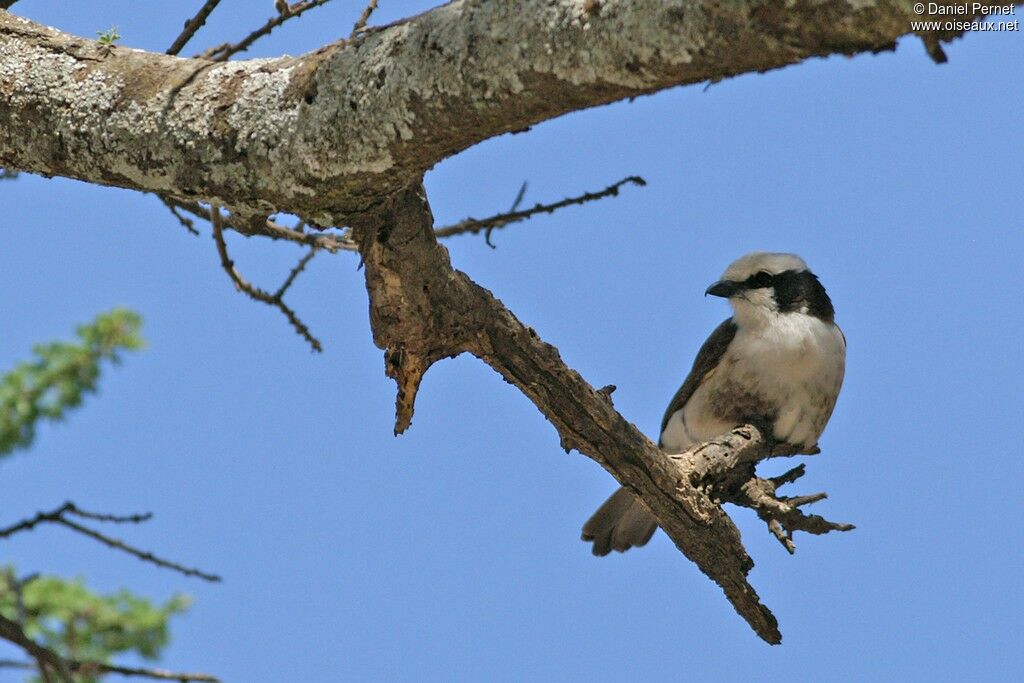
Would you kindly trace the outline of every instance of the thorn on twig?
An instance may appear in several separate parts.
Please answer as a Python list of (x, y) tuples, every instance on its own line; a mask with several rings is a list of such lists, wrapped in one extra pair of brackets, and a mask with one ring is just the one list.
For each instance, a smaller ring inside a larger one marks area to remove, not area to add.
[(322, 346), (320, 342), (292, 309), (283, 302), (283, 295), (315, 254), (316, 248), (311, 246), (310, 252), (305, 255), (291, 271), (285, 281), (276, 293), (272, 294), (251, 284), (242, 277), (229, 256), (223, 234), (223, 220), (219, 206), (212, 205), (210, 211), (211, 222), (213, 227), (213, 236), (216, 244), (222, 267), (234, 283), (237, 289), (256, 301), (278, 308), (300, 336), (304, 338), (315, 352), (322, 352)]
[[(528, 186), (528, 182), (524, 180), (510, 208), (507, 213), (510, 214), (517, 211), (525, 195)], [(487, 227), (485, 234), (485, 242), (491, 249), (496, 249), (496, 245), (491, 242), (491, 235), (495, 227), (493, 224)]]

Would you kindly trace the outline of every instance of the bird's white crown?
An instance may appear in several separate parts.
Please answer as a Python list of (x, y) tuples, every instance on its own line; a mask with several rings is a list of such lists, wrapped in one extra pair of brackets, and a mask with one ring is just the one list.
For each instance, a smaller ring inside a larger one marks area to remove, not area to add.
[(799, 272), (808, 270), (806, 262), (796, 254), (771, 252), (752, 252), (741, 257), (728, 266), (721, 279), (736, 282), (742, 282), (751, 276), (762, 271), (773, 275), (788, 271), (795, 271)]

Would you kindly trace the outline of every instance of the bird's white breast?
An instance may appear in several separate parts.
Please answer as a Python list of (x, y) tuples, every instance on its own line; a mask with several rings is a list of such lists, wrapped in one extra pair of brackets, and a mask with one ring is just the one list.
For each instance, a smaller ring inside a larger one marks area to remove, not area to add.
[(663, 448), (679, 452), (692, 444), (719, 436), (743, 421), (765, 415), (770, 416), (776, 441), (808, 446), (815, 445), (833, 410), (843, 378), (845, 365), (845, 341), (837, 325), (806, 314), (794, 312), (774, 315), (763, 325), (739, 325), (736, 334), (718, 365), (708, 374), (683, 408), (671, 416), (661, 436)]

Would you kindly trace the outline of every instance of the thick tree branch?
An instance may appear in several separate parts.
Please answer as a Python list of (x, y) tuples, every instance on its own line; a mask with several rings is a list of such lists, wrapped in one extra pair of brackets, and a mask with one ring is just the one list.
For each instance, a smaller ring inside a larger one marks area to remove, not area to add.
[[(887, 50), (920, 18), (904, 0), (799, 2), (760, 0), (720, 3), (709, 0), (604, 0), (600, 3), (485, 0), (456, 0), (411, 19), (370, 31), (299, 57), (217, 64), (116, 47), (104, 47), (0, 12), (0, 166), (213, 202), (255, 215), (289, 212), (323, 225), (348, 225), (349, 217), (374, 208), (385, 196), (418, 181), (425, 169), (477, 142), (573, 111), (670, 87), (782, 67), (811, 57)], [(929, 34), (929, 41), (951, 40), (956, 33)]]
[(377, 215), (355, 227), (364, 262), (374, 342), (385, 351), (385, 371), (398, 385), (395, 432), (400, 433), (411, 424), (416, 393), (425, 371), (436, 361), (468, 351), (482, 360), (521, 390), (556, 428), (566, 451), (573, 447), (604, 466), (619, 482), (639, 495), (680, 550), (721, 587), (738, 612), (765, 641), (776, 644), (781, 638), (774, 618), (745, 578), (753, 563), (740, 542), (739, 533), (716, 500), (727, 500), (743, 505), (765, 508), (765, 517), (792, 530), (812, 530), (791, 509), (769, 509), (775, 491), (738, 493), (750, 481), (755, 481), (754, 464), (769, 455), (767, 443), (754, 427), (743, 428), (679, 455), (666, 455), (612, 408), (609, 388), (597, 391), (563, 363), (556, 348), (544, 342), (488, 292), (451, 267), (446, 250), (436, 242), (430, 211), (420, 187), (401, 193)]

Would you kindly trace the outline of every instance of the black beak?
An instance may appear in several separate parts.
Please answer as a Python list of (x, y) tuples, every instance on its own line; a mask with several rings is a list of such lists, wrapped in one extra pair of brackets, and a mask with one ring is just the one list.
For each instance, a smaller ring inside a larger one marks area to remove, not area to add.
[(709, 294), (715, 296), (726, 298), (731, 297), (739, 291), (739, 287), (737, 283), (727, 280), (721, 280), (711, 285), (705, 292), (705, 296)]

